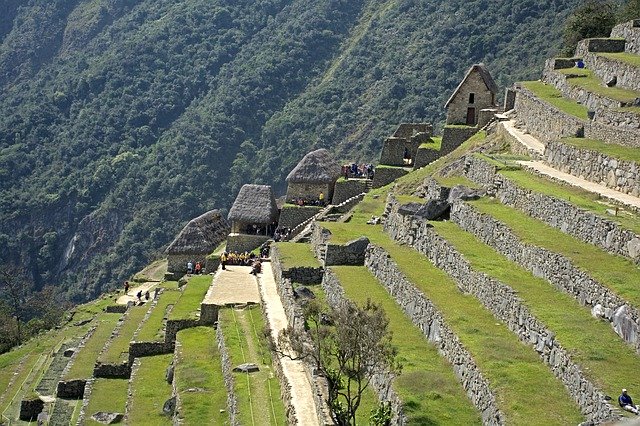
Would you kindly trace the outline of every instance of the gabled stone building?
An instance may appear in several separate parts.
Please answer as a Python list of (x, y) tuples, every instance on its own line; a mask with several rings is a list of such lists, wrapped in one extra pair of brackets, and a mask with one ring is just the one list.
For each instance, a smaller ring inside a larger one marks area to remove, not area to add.
[[(496, 110), (496, 96), (499, 89), (485, 65), (481, 63), (475, 64), (470, 68), (445, 105), (447, 112), (446, 125), (459, 125), (476, 126), (483, 123), (479, 123), (482, 110)], [(486, 116), (492, 116), (492, 113)]]

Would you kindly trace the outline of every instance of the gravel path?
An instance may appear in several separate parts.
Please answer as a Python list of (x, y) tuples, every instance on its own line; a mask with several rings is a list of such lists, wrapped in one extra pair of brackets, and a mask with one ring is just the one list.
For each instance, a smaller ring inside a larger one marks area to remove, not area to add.
[[(141, 290), (143, 295), (142, 297), (144, 301), (144, 295), (146, 291), (153, 293), (152, 290), (154, 287), (158, 285), (158, 282), (146, 282), (138, 286), (130, 288), (127, 294), (124, 294), (118, 297), (116, 303), (122, 305), (126, 305), (130, 301), (136, 302), (137, 300), (136, 294)], [(153, 297), (153, 294), (150, 295)]]
[[(318, 417), (313, 396), (313, 391), (302, 362), (292, 360), (286, 357), (278, 357), (278, 361), (282, 365), (282, 369), (288, 381), (291, 390), (292, 404), (294, 408), (298, 425), (309, 426), (318, 426)], [(273, 275), (270, 262), (264, 262), (262, 273), (258, 277), (260, 291), (272, 337), (276, 341), (280, 331), (288, 326), (288, 321), (281, 302)]]
[(204, 299), (203, 304), (228, 305), (251, 303), (257, 304), (261, 302), (258, 286), (254, 276), (250, 274), (251, 267), (247, 266), (237, 266), (227, 266), (226, 270), (218, 269), (213, 280), (213, 283)]

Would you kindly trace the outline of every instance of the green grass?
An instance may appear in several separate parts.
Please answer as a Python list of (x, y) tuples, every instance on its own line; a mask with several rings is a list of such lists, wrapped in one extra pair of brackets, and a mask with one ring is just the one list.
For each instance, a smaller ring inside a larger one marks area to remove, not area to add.
[[(174, 379), (176, 389), (182, 404), (179, 416), (182, 420), (181, 424), (190, 425), (226, 424), (230, 421), (227, 412), (227, 394), (222, 375), (222, 369), (214, 329), (206, 327), (195, 327), (178, 332), (177, 339), (181, 346), (177, 356)], [(188, 391), (191, 389), (197, 389), (197, 391)]]
[(320, 262), (315, 258), (313, 253), (309, 244), (286, 242), (279, 242), (275, 244), (280, 254), (280, 259), (284, 270), (303, 267), (317, 268), (321, 266)]
[(92, 377), (95, 362), (115, 327), (117, 321), (121, 318), (122, 314), (116, 313), (104, 313), (96, 319), (98, 321), (96, 329), (86, 342), (84, 346), (79, 351), (70, 369), (65, 376), (65, 380), (78, 379), (87, 379)]
[(460, 185), (465, 186), (469, 188), (480, 188), (480, 186), (474, 182), (463, 176), (453, 176), (443, 177), (436, 174), (432, 177), (442, 186), (451, 188)]
[(94, 383), (86, 411), (85, 420), (85, 425), (97, 425), (102, 424), (90, 419), (91, 415), (97, 412), (111, 412), (124, 413), (128, 394), (128, 379), (109, 379), (97, 378)]
[[(530, 424), (532, 418), (543, 424), (564, 424), (579, 423), (582, 419), (577, 407), (573, 403), (565, 388), (542, 363), (534, 350), (523, 343), (490, 313), (472, 296), (460, 293), (455, 283), (445, 274), (436, 268), (423, 256), (410, 248), (396, 244), (383, 232), (381, 227), (362, 224), (358, 211), (350, 224), (330, 223), (324, 224), (333, 234), (332, 240), (337, 243), (350, 240), (356, 235), (367, 235), (372, 242), (385, 248), (411, 282), (427, 296), (442, 312), (446, 321), (472, 355), (497, 396), (499, 407), (504, 412), (509, 424)], [(544, 392), (531, 392), (532, 389), (544, 389)]]
[(581, 138), (563, 138), (561, 142), (574, 146), (581, 149), (585, 149), (595, 151), (618, 159), (636, 162), (640, 162), (640, 150), (620, 145), (606, 143), (600, 140)]
[(526, 88), (535, 94), (539, 98), (547, 102), (565, 113), (573, 116), (582, 120), (588, 120), (587, 108), (573, 100), (565, 98), (562, 95), (556, 88), (539, 81), (528, 81), (520, 83)]
[(112, 363), (110, 364), (120, 363), (128, 361), (129, 342), (133, 339), (134, 334), (139, 327), (144, 317), (148, 310), (148, 304), (141, 306), (136, 306), (131, 308), (127, 311), (126, 318), (119, 330), (118, 336), (114, 338), (106, 352), (102, 354), (99, 360), (103, 363)]
[(161, 335), (163, 328), (163, 319), (169, 305), (173, 305), (177, 302), (181, 295), (181, 292), (177, 290), (170, 290), (166, 289), (159, 295), (159, 299), (156, 306), (152, 311), (147, 320), (140, 328), (134, 339), (138, 341), (157, 341), (162, 340)]
[[(360, 305), (364, 304), (368, 298), (380, 303), (390, 321), (389, 328), (393, 335), (393, 343), (398, 349), (398, 360), (403, 366), (401, 374), (394, 380), (393, 386), (403, 402), (411, 425), (437, 424), (464, 425), (481, 424), (481, 419), (478, 412), (466, 396), (465, 392), (453, 373), (452, 366), (438, 354), (437, 348), (426, 340), (421, 331), (415, 327), (383, 287), (366, 267), (350, 266), (331, 267), (339, 279), (347, 297)], [(362, 407), (361, 415), (371, 411)]]
[(560, 70), (561, 74), (570, 75), (567, 79), (567, 81), (570, 85), (582, 88), (592, 93), (611, 99), (625, 103), (633, 103), (637, 97), (640, 97), (640, 92), (619, 87), (608, 87), (592, 72), (594, 71), (585, 68), (578, 70), (572, 69)]
[(561, 184), (551, 180), (540, 177), (524, 170), (502, 170), (498, 172), (507, 178), (518, 186), (527, 189), (546, 195), (567, 201), (582, 209), (589, 211), (636, 233), (640, 234), (640, 219), (634, 212), (621, 212), (616, 216), (612, 216), (605, 211), (609, 207), (599, 202), (600, 198), (597, 194), (575, 187)]
[(592, 245), (584, 243), (517, 210), (501, 204), (495, 200), (484, 198), (469, 203), (481, 212), (489, 214), (498, 220), (509, 226), (522, 242), (544, 248), (562, 255), (569, 259), (579, 268), (589, 273), (592, 277), (635, 306), (640, 306), (640, 294), (638, 286), (640, 282), (640, 269), (628, 259), (608, 253)]
[(169, 319), (173, 320), (188, 319), (196, 319), (199, 314), (198, 312), (201, 304), (212, 282), (212, 277), (208, 275), (203, 275), (201, 276), (192, 276), (189, 280), (181, 296), (174, 306), (174, 307), (170, 314)]
[(636, 67), (640, 67), (640, 55), (624, 52), (618, 53), (599, 53), (596, 55), (605, 57), (630, 64)]
[(164, 415), (162, 410), (164, 402), (172, 397), (172, 388), (166, 381), (165, 376), (167, 367), (172, 363), (173, 354), (169, 354), (140, 358), (140, 365), (136, 375), (131, 380), (131, 406), (136, 408), (130, 412), (129, 423), (133, 425), (173, 425), (171, 419)]
[(640, 389), (640, 378), (628, 375), (628, 371), (637, 371), (640, 367), (640, 360), (633, 348), (625, 343), (615, 334), (608, 321), (600, 320), (593, 317), (589, 309), (582, 306), (572, 297), (555, 289), (547, 280), (535, 277), (528, 271), (501, 255), (492, 248), (478, 240), (471, 234), (461, 229), (451, 222), (431, 222), (436, 232), (454, 246), (471, 264), (474, 270), (484, 273), (506, 284), (515, 290), (533, 315), (553, 331), (560, 344), (570, 353), (574, 362), (581, 366), (584, 373), (594, 383), (615, 399), (621, 388), (628, 387), (635, 389)]
[(432, 137), (430, 142), (425, 142), (420, 145), (419, 148), (420, 149), (436, 150), (438, 151), (441, 149), (442, 137)]
[(238, 401), (239, 420), (241, 424), (285, 425), (286, 421), (284, 406), (282, 402), (278, 379), (274, 376), (271, 354), (262, 331), (265, 325), (260, 308), (255, 307), (239, 311), (231, 309), (224, 309), (219, 312), (219, 324), (222, 328), (226, 346), (230, 355), (232, 367), (246, 362), (258, 364), (260, 371), (251, 373), (234, 373), (234, 392)]

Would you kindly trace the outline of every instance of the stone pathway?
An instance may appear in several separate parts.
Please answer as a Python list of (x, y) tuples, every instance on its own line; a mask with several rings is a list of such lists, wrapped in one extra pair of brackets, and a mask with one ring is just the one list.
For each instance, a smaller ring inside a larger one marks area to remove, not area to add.
[[(126, 305), (130, 301), (136, 302), (137, 300), (136, 294), (141, 290), (143, 295), (143, 301), (144, 299), (144, 295), (146, 291), (153, 293), (153, 288), (158, 285), (158, 282), (146, 282), (136, 287), (130, 288), (127, 294), (124, 294), (118, 297), (116, 303), (122, 305)], [(153, 295), (151, 293), (151, 298)]]
[(213, 282), (203, 301), (203, 304), (228, 305), (251, 303), (260, 303), (260, 293), (254, 276), (250, 274), (251, 267), (247, 266), (238, 266), (232, 265), (226, 267), (226, 271), (219, 268), (214, 277)]
[[(283, 372), (289, 383), (291, 394), (291, 401), (295, 411), (298, 425), (318, 426), (318, 417), (311, 385), (308, 378), (302, 361), (296, 361), (278, 355), (277, 360), (281, 364)], [(278, 333), (289, 325), (282, 303), (278, 294), (270, 262), (264, 262), (263, 267), (263, 273), (258, 276), (260, 291), (272, 337), (277, 343)]]
[(523, 145), (530, 151), (533, 151), (540, 155), (543, 155), (546, 146), (533, 136), (529, 134), (524, 133), (519, 129), (515, 127), (515, 122), (511, 121), (506, 121), (500, 122), (504, 127), (506, 131)]
[(541, 174), (564, 182), (569, 184), (586, 190), (598, 194), (604, 198), (611, 200), (632, 208), (638, 212), (640, 209), (640, 198), (619, 192), (602, 185), (588, 181), (555, 169), (540, 161), (518, 161), (522, 166)]

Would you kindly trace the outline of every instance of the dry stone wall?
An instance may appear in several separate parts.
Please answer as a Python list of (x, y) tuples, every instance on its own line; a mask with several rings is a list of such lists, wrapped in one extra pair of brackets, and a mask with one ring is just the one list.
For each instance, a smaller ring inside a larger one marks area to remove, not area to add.
[[(488, 189), (489, 194), (498, 198), (501, 203), (519, 210), (582, 241), (595, 245), (613, 254), (622, 255), (640, 264), (640, 236), (629, 230), (622, 228), (612, 221), (588, 211), (584, 210), (569, 202), (520, 187), (505, 177), (497, 173), (495, 166), (474, 156), (466, 157), (465, 173), (466, 177)], [(430, 198), (439, 199), (437, 189), (432, 189)], [(432, 180), (431, 186), (438, 188), (438, 183)]]
[(628, 52), (640, 55), (640, 20), (633, 20), (615, 26), (611, 33), (611, 37), (616, 38), (621, 38), (626, 40), (625, 50)]
[(229, 413), (230, 421), (230, 425), (239, 425), (238, 414), (237, 400), (235, 392), (234, 378), (232, 372), (232, 368), (229, 352), (225, 344), (224, 337), (222, 329), (219, 325), (216, 329), (216, 339), (218, 350), (220, 354), (223, 377), (227, 394), (227, 409)]
[(639, 68), (628, 63), (603, 56), (590, 54), (585, 58), (585, 62), (588, 67), (594, 71), (595, 75), (605, 82), (611, 81), (614, 77), (616, 80), (616, 86), (633, 90), (640, 90), (640, 68)]
[(604, 124), (600, 122), (594, 121), (587, 124), (584, 129), (584, 138), (597, 139), (609, 143), (631, 147), (640, 147), (640, 130), (621, 126)]
[(612, 38), (588, 38), (580, 41), (576, 47), (575, 56), (582, 58), (586, 57), (590, 53), (625, 52), (625, 45), (626, 41), (624, 39)]
[(640, 170), (636, 162), (618, 159), (596, 151), (584, 149), (560, 142), (553, 142), (546, 145), (544, 156), (545, 161), (554, 168), (566, 173), (606, 186), (620, 192), (636, 196), (640, 196)]
[(560, 91), (565, 98), (572, 99), (587, 107), (591, 111), (595, 111), (600, 108), (618, 108), (624, 106), (621, 102), (602, 96), (578, 86), (572, 85), (569, 81), (574, 78), (578, 79), (582, 77), (568, 76), (556, 71), (545, 70), (544, 75), (544, 81), (552, 85)]
[(479, 129), (477, 127), (459, 126), (445, 126), (443, 130), (441, 148), (439, 152), (440, 156), (443, 156), (451, 152), (461, 145), (465, 141), (477, 133)]
[(372, 184), (372, 188), (379, 188), (386, 185), (403, 176), (409, 172), (407, 170), (401, 167), (388, 167), (378, 166), (375, 170), (374, 178)]
[(578, 268), (566, 257), (543, 248), (523, 243), (507, 226), (488, 215), (478, 212), (470, 205), (463, 203), (457, 203), (452, 206), (451, 220), (506, 257), (530, 271), (536, 276), (547, 280), (557, 288), (573, 297), (583, 305), (592, 308), (592, 313), (609, 321), (616, 332), (626, 341), (631, 344), (640, 352), (640, 344), (638, 340), (640, 329), (640, 323), (638, 310), (630, 305), (608, 288), (597, 281), (584, 271)]
[(348, 180), (339, 180), (336, 184), (334, 189), (334, 193), (332, 201), (332, 205), (337, 205), (349, 199), (362, 193), (367, 192), (367, 181), (363, 179), (350, 179)]
[(453, 278), (462, 292), (474, 295), (478, 300), (524, 342), (532, 346), (551, 370), (565, 385), (585, 416), (591, 421), (600, 422), (617, 417), (612, 406), (605, 401), (605, 395), (591, 382), (585, 377), (579, 366), (574, 363), (568, 353), (555, 338), (555, 334), (530, 313), (515, 291), (502, 283), (474, 270), (466, 259), (445, 240), (437, 235), (425, 220), (410, 216), (403, 216), (397, 213), (398, 204), (391, 200), (394, 205), (384, 225), (387, 232), (398, 242), (407, 244), (428, 257), (433, 264)]
[[(635, 113), (608, 109), (600, 109), (596, 111), (594, 118), (594, 124), (606, 126), (620, 127), (631, 131), (640, 129), (640, 115)], [(637, 138), (640, 138), (639, 134)]]
[(297, 206), (285, 205), (282, 210), (279, 218), (278, 225), (280, 227), (293, 228), (308, 219), (312, 217), (322, 210), (322, 207), (316, 206)]

